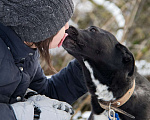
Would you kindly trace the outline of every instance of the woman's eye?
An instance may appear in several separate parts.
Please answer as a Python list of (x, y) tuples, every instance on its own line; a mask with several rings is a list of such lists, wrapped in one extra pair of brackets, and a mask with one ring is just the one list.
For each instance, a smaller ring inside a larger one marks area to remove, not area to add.
[(90, 30), (91, 32), (95, 32), (98, 31), (94, 28), (91, 28)]

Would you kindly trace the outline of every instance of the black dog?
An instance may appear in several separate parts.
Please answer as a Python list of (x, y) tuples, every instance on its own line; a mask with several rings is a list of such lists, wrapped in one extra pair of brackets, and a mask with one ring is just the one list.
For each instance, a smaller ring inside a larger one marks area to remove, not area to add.
[[(69, 34), (63, 43), (63, 47), (72, 55), (78, 60), (82, 67), (88, 90), (91, 94), (92, 114), (89, 119), (92, 120), (108, 120), (108, 114), (104, 117), (103, 113), (107, 114), (109, 109), (108, 108), (114, 107), (112, 102), (117, 101), (117, 104), (115, 103), (118, 108), (119, 105), (119, 109), (123, 110), (132, 115), (134, 115), (129, 117), (126, 115), (119, 113), (120, 120), (133, 120), (131, 119), (140, 120), (150, 120), (150, 82), (145, 78), (140, 75), (136, 70), (134, 58), (131, 52), (124, 46), (120, 44), (112, 34), (95, 26), (92, 26), (85, 30), (81, 30), (71, 27), (67, 30), (68, 35)], [(129, 99), (122, 104), (119, 102), (116, 100), (125, 99)], [(133, 94), (129, 91), (131, 89), (134, 91)], [(128, 94), (131, 94), (131, 97), (127, 98)], [(133, 88), (135, 84), (135, 89)], [(101, 105), (106, 105), (104, 106)]]

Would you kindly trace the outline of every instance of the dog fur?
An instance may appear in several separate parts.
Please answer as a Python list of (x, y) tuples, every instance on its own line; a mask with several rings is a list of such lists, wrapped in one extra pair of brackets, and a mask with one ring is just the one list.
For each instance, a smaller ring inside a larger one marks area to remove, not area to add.
[[(100, 100), (106, 101), (115, 100), (120, 98), (131, 88), (133, 84), (133, 80), (135, 79), (136, 84), (134, 92), (129, 100), (123, 105), (119, 108), (135, 116), (135, 120), (150, 120), (150, 82), (144, 77), (140, 75), (137, 71), (135, 66), (135, 62), (134, 58), (132, 54), (126, 47), (119, 43), (113, 35), (107, 31), (106, 31), (95, 26), (92, 26), (84, 30), (77, 29), (72, 26), (67, 30), (68, 35), (69, 34), (63, 43), (63, 47), (67, 50), (69, 54), (73, 55), (79, 62), (81, 64), (85, 79), (88, 90), (91, 95), (91, 99), (92, 113), (89, 120), (108, 120), (107, 110), (106, 112), (103, 108), (101, 108), (98, 102)], [(122, 114), (118, 114), (121, 120), (133, 120), (130, 118)]]

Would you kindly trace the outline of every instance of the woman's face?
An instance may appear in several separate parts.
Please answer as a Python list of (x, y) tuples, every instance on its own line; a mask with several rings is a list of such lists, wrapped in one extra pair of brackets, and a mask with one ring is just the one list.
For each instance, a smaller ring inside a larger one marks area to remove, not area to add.
[(52, 48), (60, 47), (61, 46), (63, 41), (67, 35), (65, 32), (65, 29), (66, 31), (69, 27), (68, 21), (65, 25), (66, 26), (63, 26), (59, 32), (54, 36), (52, 41), (49, 46), (50, 50)]

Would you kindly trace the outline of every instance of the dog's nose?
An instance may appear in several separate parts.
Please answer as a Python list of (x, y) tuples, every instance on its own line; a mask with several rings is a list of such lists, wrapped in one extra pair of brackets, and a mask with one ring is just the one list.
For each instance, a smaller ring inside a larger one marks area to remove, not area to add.
[(71, 26), (68, 27), (70, 28), (66, 30), (66, 34), (67, 33), (72, 36), (77, 36), (79, 34), (77, 29), (75, 27)]

